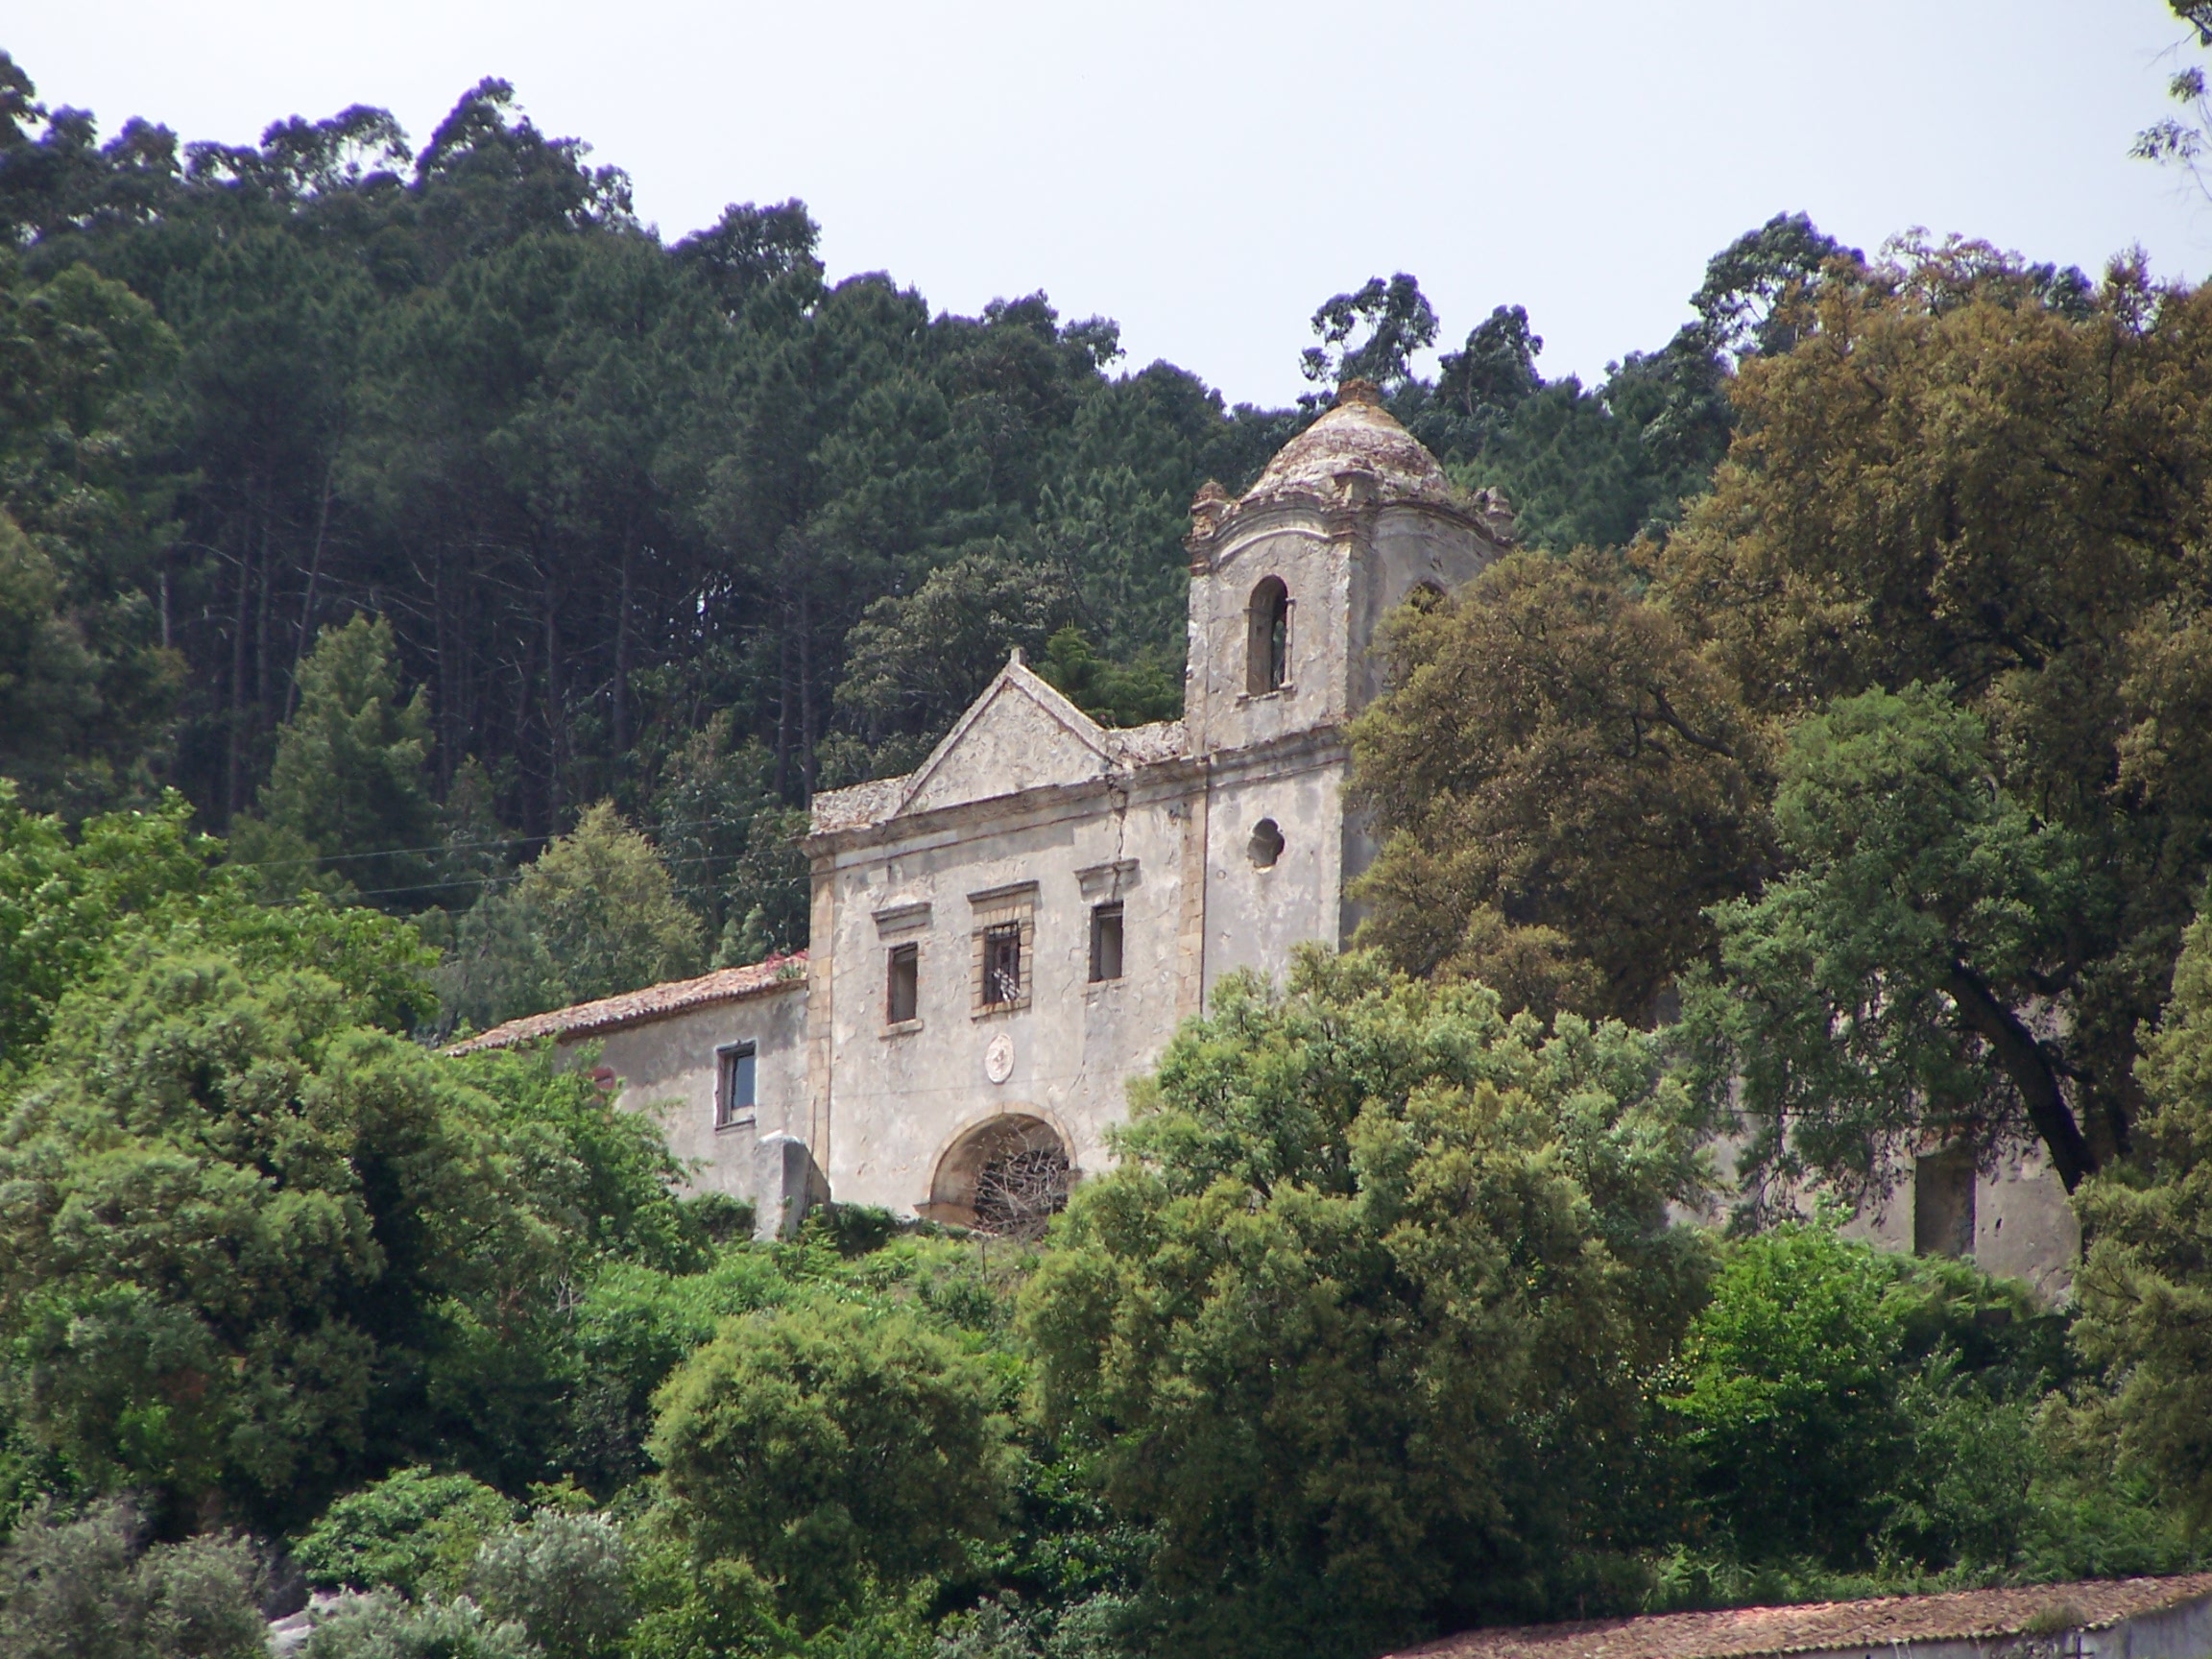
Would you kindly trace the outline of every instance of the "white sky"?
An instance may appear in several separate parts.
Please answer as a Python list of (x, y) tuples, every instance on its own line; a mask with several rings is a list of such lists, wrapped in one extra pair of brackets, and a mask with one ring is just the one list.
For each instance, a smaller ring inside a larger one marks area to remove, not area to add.
[(545, 131), (583, 137), (634, 177), (639, 212), (671, 238), (712, 221), (725, 202), (804, 197), (821, 223), (831, 275), (881, 268), (954, 311), (1043, 287), (1065, 315), (1117, 317), (1134, 367), (1162, 355), (1202, 374), (1235, 399), (1287, 401), (1313, 307), (1333, 293), (1403, 268), (1418, 276), (1454, 345), (1498, 302), (1523, 302), (1548, 344), (1540, 368), (1594, 376), (1623, 351), (1665, 343), (1713, 251), (1778, 210), (1796, 210), (1867, 252), (1899, 228), (1959, 230), (2097, 273), (2113, 251), (2140, 242), (2161, 275), (2199, 277), (2212, 265), (2212, 208), (2124, 153), (2134, 132), (2161, 113), (2167, 51), (2181, 36), (2162, 0), (1402, 0), (1393, 5), (1125, 0), (1125, 4), (705, 4), (669, 0), (343, 4), (69, 0), (7, 18), (0, 36), (49, 102), (93, 108), (106, 134), (136, 112), (195, 137), (250, 142), (270, 120), (364, 102), (393, 108), (417, 143), (477, 78), (504, 75)]

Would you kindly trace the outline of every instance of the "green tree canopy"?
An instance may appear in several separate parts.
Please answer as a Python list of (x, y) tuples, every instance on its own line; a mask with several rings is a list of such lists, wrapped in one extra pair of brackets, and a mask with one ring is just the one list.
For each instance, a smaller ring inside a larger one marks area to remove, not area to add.
[(1117, 1144), (1122, 1162), (1078, 1188), (1022, 1302), (1047, 1419), (1097, 1459), (1112, 1503), (1158, 1540), (1149, 1566), (1181, 1651), (1353, 1652), (1480, 1620), (1543, 1616), (1597, 1586), (1636, 1537), (1645, 1382), (1665, 1362), (1700, 1295), (1704, 1246), (1668, 1225), (1667, 1206), (1701, 1186), (1690, 1110), (1648, 1038), (1563, 1016), (1551, 1037), (1528, 1017), (1507, 1022), (1488, 991), (1395, 978), (1370, 957), (1306, 953), (1280, 998), (1246, 978), (1223, 983), (1207, 1017), (1180, 1032)]
[(1685, 1528), (1712, 1557), (1758, 1568), (1863, 1574), (1887, 1562), (1915, 1561), (1923, 1568), (2020, 1571), (2041, 1551), (2045, 1573), (2077, 1543), (2053, 1544), (2069, 1528), (2066, 1501), (2048, 1479), (2053, 1462), (2032, 1423), (2044, 1394), (2066, 1374), (2063, 1318), (2039, 1310), (2024, 1285), (1988, 1279), (1965, 1262), (1911, 1257), (1838, 1236), (1833, 1215), (1785, 1223), (1729, 1245), (1708, 1301), (1692, 1322), (1663, 1395), (1694, 1498)]
[(389, 1588), (412, 1597), (458, 1591), (482, 1542), (514, 1520), (517, 1507), (496, 1490), (463, 1473), (437, 1474), (424, 1465), (399, 1469), (368, 1486), (333, 1500), (300, 1539), (294, 1554), (313, 1586), (330, 1590)]
[(1675, 617), (1629, 594), (1607, 560), (1509, 554), (1455, 596), (1401, 612), (1384, 634), (1394, 688), (1355, 725), (1353, 798), (1372, 811), (1384, 850), (1360, 885), (1370, 911), (1360, 935), (1409, 973), (1480, 978), (1518, 1006), (1647, 1022), (1671, 973), (1712, 950), (1706, 906), (1752, 889), (1769, 858), (1764, 738)]
[(20, 1431), (87, 1489), (135, 1488), (157, 1500), (164, 1518), (199, 1507), (269, 1526), (305, 1518), (327, 1492), (410, 1453), (457, 1456), (509, 1483), (541, 1478), (567, 1424), (545, 1405), (566, 1388), (551, 1286), (621, 1259), (675, 1269), (695, 1262), (699, 1230), (671, 1195), (678, 1172), (651, 1118), (619, 1112), (587, 1076), (555, 1074), (542, 1054), (443, 1060), (393, 1034), (422, 1015), (424, 957), (410, 929), (372, 911), (252, 904), (242, 878), (183, 831), (181, 810), (91, 820), (74, 843), (52, 818), (5, 817), (17, 930), (10, 936), (26, 982), (0, 1087), (0, 1174), (16, 1197), (0, 1227), (0, 1324), (6, 1407)]
[(1796, 727), (1781, 764), (1774, 811), (1779, 850), (1790, 870), (1756, 897), (1717, 906), (1723, 978), (1699, 984), (1687, 998), (1684, 1039), (1700, 1056), (1702, 1085), (1720, 1113), (1735, 1102), (1753, 1130), (1743, 1166), (1752, 1180), (1818, 1169), (1857, 1195), (1881, 1191), (1901, 1152), (1931, 1138), (1981, 1147), (2032, 1134), (2071, 1190), (2094, 1165), (2071, 1092), (2064, 1040), (2036, 1030), (2037, 1006), (2060, 981), (2068, 935), (2093, 917), (2101, 897), (2067, 831), (2038, 820), (1997, 784), (1984, 725), (1938, 692), (1916, 685), (1846, 699)]
[[(1412, 376), (1412, 357), (1433, 343), (1440, 324), (1413, 276), (1401, 272), (1389, 278), (1372, 277), (1358, 290), (1334, 296), (1314, 312), (1310, 328), (1323, 344), (1306, 349), (1300, 359), (1307, 380), (1331, 390), (1348, 378), (1367, 378), (1388, 393), (1403, 389)], [(1355, 346), (1351, 341), (1363, 331), (1365, 336)]]
[(183, 688), (182, 665), (171, 652), (151, 587), (176, 479), (160, 458), (175, 414), (163, 391), (180, 354), (177, 337), (141, 297), (80, 264), (36, 280), (12, 255), (0, 256), (0, 774), (16, 778), (35, 805), (84, 810), (128, 804), (153, 794), (147, 766)]
[(398, 1039), (356, 1026), (343, 988), (312, 970), (253, 974), (215, 953), (149, 952), (64, 1001), (40, 1063), (0, 1127), (0, 1165), (19, 1198), (5, 1219), (8, 1270), (0, 1297), (19, 1415), (95, 1489), (135, 1487), (185, 1507), (210, 1497), (257, 1521), (297, 1517), (359, 1465), (390, 1426), (376, 1379), (401, 1351), (423, 1346), (430, 1307), (444, 1297), (510, 1292), (546, 1270), (550, 1239), (516, 1195), (517, 1180), (483, 1125), (487, 1114), (453, 1070)]
[(1009, 1496), (1003, 1416), (1005, 1377), (905, 1310), (864, 1310), (825, 1296), (738, 1321), (692, 1356), (662, 1388), (652, 1448), (695, 1562), (741, 1561), (770, 1584), (786, 1612), (807, 1629), (866, 1605), (871, 1590), (947, 1572), (960, 1564), (966, 1541), (995, 1532)]
[(994, 548), (966, 553), (928, 577), (911, 596), (878, 600), (853, 631), (849, 673), (838, 688), (839, 703), (865, 720), (871, 740), (904, 736), (888, 768), (902, 771), (920, 761), (1003, 665), (1014, 646), (1042, 658), (1048, 641), (1072, 616), (1073, 596), (1060, 572)]
[(364, 909), (337, 909), (315, 901), (275, 909), (254, 903), (255, 883), (222, 861), (223, 843), (191, 830), (191, 807), (172, 792), (156, 810), (112, 812), (87, 818), (72, 832), (57, 816), (31, 813), (18, 804), (12, 783), (0, 778), (0, 1080), (30, 1060), (64, 994), (94, 981), (113, 963), (151, 948), (227, 950), (255, 968), (310, 966), (341, 986), (365, 1024), (403, 1031), (430, 1010), (425, 975), (434, 959), (404, 926)]
[(148, 1544), (143, 1519), (127, 1500), (114, 1500), (71, 1516), (42, 1505), (20, 1522), (0, 1553), (0, 1647), (15, 1659), (262, 1659), (269, 1647), (268, 1629), (257, 1605), (265, 1575), (252, 1545), (242, 1537), (206, 1534), (179, 1542)]
[(506, 889), (487, 893), (458, 924), (455, 950), (439, 974), (447, 1014), (482, 1025), (697, 974), (705, 956), (700, 920), (678, 897), (673, 880), (654, 846), (607, 801), (586, 810), (572, 833), (556, 839)]
[(265, 884), (275, 891), (292, 890), (318, 873), (391, 910), (421, 908), (431, 871), (439, 820), (426, 771), (433, 736), (426, 688), (400, 699), (393, 631), (387, 619), (358, 613), (344, 625), (327, 627), (299, 670), (300, 705), (278, 731), (274, 767), (256, 801), (258, 819), (274, 834), (241, 833), (237, 852), (247, 862), (261, 862)]
[(2114, 1367), (2120, 1382), (2113, 1418), (2125, 1455), (2179, 1501), (2198, 1527), (2212, 1517), (2212, 905), (2205, 905), (2191, 927), (2175, 969), (2172, 997), (2138, 1068), (2150, 1105), (2137, 1129), (2144, 1154), (2138, 1166), (2098, 1176), (2077, 1197), (2089, 1240), (2079, 1286), (2081, 1341), (2090, 1356)]

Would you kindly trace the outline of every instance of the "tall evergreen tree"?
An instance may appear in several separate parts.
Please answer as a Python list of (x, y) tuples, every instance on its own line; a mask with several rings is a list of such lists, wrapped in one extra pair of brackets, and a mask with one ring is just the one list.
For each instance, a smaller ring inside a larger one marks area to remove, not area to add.
[[(390, 909), (420, 908), (431, 872), (439, 820), (426, 771), (432, 741), (427, 691), (421, 687), (401, 701), (393, 631), (387, 619), (358, 613), (344, 625), (326, 628), (300, 670), (300, 705), (278, 733), (275, 763), (257, 801), (258, 827), (240, 836), (242, 861), (265, 863), (274, 885), (320, 872)], [(312, 869), (284, 870), (286, 861), (312, 858)]]

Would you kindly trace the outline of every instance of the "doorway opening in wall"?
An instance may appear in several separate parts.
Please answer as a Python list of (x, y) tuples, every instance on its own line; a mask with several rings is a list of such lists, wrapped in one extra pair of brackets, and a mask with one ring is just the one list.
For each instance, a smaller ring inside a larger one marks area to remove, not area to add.
[(1122, 975), (1123, 928), (1123, 906), (1120, 902), (1098, 904), (1092, 911), (1090, 952), (1090, 981), (1095, 983), (1120, 979)]
[(1057, 1133), (1045, 1121), (1021, 1113), (993, 1118), (961, 1138), (944, 1156), (932, 1186), (931, 1201), (922, 1209), (930, 1219), (1011, 1238), (1034, 1239), (1065, 1207), (1074, 1172), (1066, 1146)]
[(757, 1046), (752, 1042), (724, 1046), (717, 1050), (717, 1082), (715, 1101), (715, 1128), (722, 1129), (754, 1122), (757, 1112)]

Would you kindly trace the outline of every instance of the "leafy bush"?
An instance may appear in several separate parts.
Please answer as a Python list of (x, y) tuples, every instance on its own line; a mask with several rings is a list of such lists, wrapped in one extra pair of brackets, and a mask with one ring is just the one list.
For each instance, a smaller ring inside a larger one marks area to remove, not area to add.
[(130, 1503), (115, 1500), (71, 1517), (41, 1506), (20, 1524), (0, 1556), (0, 1650), (13, 1659), (266, 1659), (268, 1632), (257, 1602), (263, 1575), (253, 1550), (237, 1536), (204, 1536), (142, 1549), (142, 1521)]
[(501, 1529), (483, 1542), (469, 1572), (469, 1586), (488, 1613), (519, 1624), (549, 1659), (594, 1659), (614, 1651), (635, 1615), (627, 1580), (629, 1550), (621, 1529), (608, 1515), (541, 1507), (526, 1525)]
[(2079, 1285), (2082, 1351), (2091, 1361), (2110, 1367), (2119, 1384), (2106, 1420), (2108, 1436), (2133, 1470), (2178, 1502), (2196, 1528), (2212, 1523), (2212, 890), (2208, 890), (2175, 969), (2172, 998), (2137, 1069), (2151, 1104), (2140, 1128), (2144, 1156), (2139, 1166), (2092, 1180), (2079, 1197), (2091, 1244)]
[(516, 1506), (494, 1490), (464, 1474), (436, 1474), (423, 1466), (401, 1469), (368, 1487), (336, 1500), (300, 1541), (294, 1554), (313, 1584), (324, 1588), (390, 1589), (408, 1597), (459, 1589), (482, 1542), (512, 1522)]
[(1529, 1017), (1507, 1022), (1481, 987), (1426, 985), (1388, 974), (1371, 956), (1302, 955), (1279, 998), (1249, 978), (1224, 981), (1206, 1019), (1185, 1025), (1117, 1143), (1122, 1162), (1076, 1190), (1022, 1302), (1049, 1428), (1098, 1471), (1120, 1519), (1154, 1530), (1149, 1585), (1171, 1605), (1166, 1644), (1178, 1652), (1358, 1652), (1431, 1630), (1624, 1598), (1642, 1500), (1644, 1381), (1665, 1362), (1701, 1293), (1706, 1247), (1668, 1222), (1668, 1203), (1698, 1190), (1695, 1129), (1649, 1037), (1564, 1016), (1550, 1038)]
[(1869, 1547), (1911, 1449), (1911, 1436), (1895, 1399), (1904, 1335), (1884, 1296), (1894, 1275), (1873, 1249), (1842, 1240), (1829, 1225), (1787, 1225), (1732, 1249), (1716, 1282), (1712, 1300), (1692, 1323), (1679, 1362), (1680, 1388), (1667, 1402), (1688, 1426), (1687, 1439), (1703, 1491), (1736, 1549), (1759, 1558), (1806, 1554), (1832, 1561), (1849, 1560)]
[(820, 1295), (736, 1321), (686, 1361), (661, 1389), (653, 1445), (678, 1527), (697, 1559), (747, 1561), (776, 1591), (781, 1608), (809, 1629), (870, 1603), (876, 1584), (889, 1589), (958, 1567), (969, 1539), (994, 1531), (1008, 1496), (1004, 1380), (990, 1366), (904, 1308), (871, 1310)]
[(301, 1659), (541, 1659), (541, 1655), (519, 1624), (495, 1621), (469, 1600), (409, 1602), (387, 1593), (347, 1599), (316, 1619)]
[[(2045, 1393), (2067, 1376), (2063, 1319), (2039, 1309), (2024, 1286), (1992, 1279), (1968, 1262), (1907, 1257), (1841, 1238), (1828, 1219), (1786, 1224), (1730, 1244), (1709, 1303), (1693, 1322), (1666, 1391), (1699, 1501), (1700, 1544), (1751, 1570), (1797, 1573), (1813, 1595), (1843, 1574), (2019, 1571), (2046, 1532), (2034, 1482), (2046, 1459), (2035, 1426)], [(1728, 1598), (1716, 1579), (1703, 1594)]]

